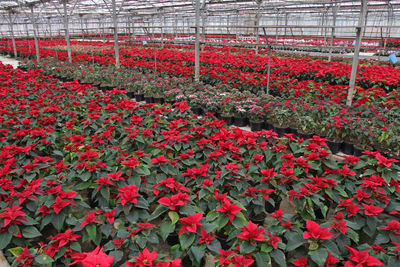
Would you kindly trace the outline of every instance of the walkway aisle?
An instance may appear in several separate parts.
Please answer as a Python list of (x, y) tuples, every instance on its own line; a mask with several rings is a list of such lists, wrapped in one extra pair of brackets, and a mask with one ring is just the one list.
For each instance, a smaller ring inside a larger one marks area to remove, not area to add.
[(13, 66), (13, 68), (17, 68), (19, 64), (19, 61), (14, 59), (2, 56), (0, 56), (0, 62), (5, 65), (9, 64)]

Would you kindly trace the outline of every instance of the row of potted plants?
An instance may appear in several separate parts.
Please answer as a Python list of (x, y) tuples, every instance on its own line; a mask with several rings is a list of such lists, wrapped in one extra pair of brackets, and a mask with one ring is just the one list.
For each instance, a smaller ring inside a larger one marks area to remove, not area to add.
[[(156, 103), (171, 102), (178, 100), (185, 100), (197, 114), (203, 114), (211, 112), (228, 123), (243, 126), (250, 124), (254, 130), (269, 129), (275, 129), (281, 135), (289, 133), (306, 137), (315, 134), (326, 137), (331, 141), (330, 146), (334, 153), (340, 149), (349, 154), (363, 150), (370, 150), (374, 148), (385, 152), (393, 157), (399, 157), (399, 149), (400, 145), (399, 134), (400, 125), (397, 108), (381, 107), (379, 97), (375, 97), (378, 103), (360, 104), (365, 102), (364, 96), (360, 95), (361, 103), (352, 107), (348, 107), (343, 104), (324, 100), (318, 97), (318, 92), (310, 92), (298, 94), (298, 97), (286, 97), (289, 86), (281, 90), (285, 92), (281, 96), (263, 95), (255, 95), (248, 92), (241, 92), (225, 85), (212, 86), (203, 84), (196, 84), (185, 78), (171, 78), (139, 73), (126, 68), (116, 69), (112, 66), (105, 66), (81, 63), (70, 64), (50, 59), (38, 65), (47, 73), (65, 78), (79, 80), (83, 83), (89, 83), (104, 89), (118, 88), (127, 90), (130, 97), (135, 97), (139, 101), (151, 102), (154, 97)], [(38, 67), (36, 62), (32, 61), (26, 64), (31, 68)], [(356, 147), (355, 151), (352, 147), (353, 143)], [(374, 97), (370, 97), (372, 102)]]
[[(268, 58), (262, 55), (248, 54), (237, 54), (226, 51), (224, 57), (220, 56), (219, 52), (201, 52), (201, 70), (203, 81), (208, 83), (223, 82), (243, 90), (260, 91), (265, 91), (267, 74)], [(310, 58), (304, 58), (272, 57), (271, 63), (272, 71), (272, 80), (285, 80), (289, 79), (304, 80), (312, 80), (324, 82), (334, 85), (347, 85), (349, 80), (351, 65), (339, 62), (329, 62), (325, 60), (314, 60)], [(121, 48), (121, 64), (128, 67), (155, 69), (170, 75), (192, 77), (194, 72), (194, 57), (192, 51), (178, 51), (174, 49), (161, 49), (153, 47), (129, 45)], [(391, 66), (374, 66), (366, 65), (360, 67), (357, 84), (366, 89), (379, 87), (389, 92), (398, 89), (400, 78), (397, 69)], [(102, 49), (98, 51), (95, 48), (99, 42), (80, 42), (74, 41), (73, 45), (82, 45), (92, 47), (92, 52), (87, 55), (75, 52), (73, 55), (76, 59), (93, 60), (102, 64), (107, 64), (115, 61), (112, 46), (107, 50)], [(43, 56), (50, 55), (54, 57), (67, 58), (59, 51), (53, 51), (49, 50), (61, 44), (66, 45), (62, 40), (41, 40), (38, 45), (44, 50), (40, 52)], [(32, 41), (20, 41), (18, 48), (21, 54), (30, 55), (34, 53), (34, 45)], [(12, 48), (9, 42), (3, 42), (2, 51), (12, 53)], [(156, 61), (164, 63), (157, 67)]]
[(336, 161), (328, 151), (325, 139), (315, 136), (305, 141), (291, 137), (277, 138), (273, 131), (248, 132), (227, 127), (225, 123), (210, 115), (199, 117), (193, 114), (184, 100), (171, 105), (147, 104), (141, 105), (125, 96), (125, 91), (116, 89), (104, 93), (89, 85), (81, 85), (75, 81), (63, 83), (37, 70), (25, 72), (0, 65), (1, 114), (0, 175), (0, 247), (8, 261), (14, 265), (41, 266), (81, 264), (85, 266), (202, 266), (272, 266), (360, 266), (399, 265), (398, 233), (399, 225), (399, 167), (379, 152), (365, 152), (362, 157), (347, 156), (344, 161)]

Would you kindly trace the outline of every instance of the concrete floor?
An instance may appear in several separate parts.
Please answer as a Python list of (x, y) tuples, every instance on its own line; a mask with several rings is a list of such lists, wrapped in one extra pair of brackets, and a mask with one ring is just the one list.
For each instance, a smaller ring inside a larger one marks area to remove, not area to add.
[(20, 62), (16, 60), (8, 57), (0, 56), (0, 62), (5, 65), (9, 65), (8, 64), (12, 65), (14, 69), (18, 67), (19, 63)]

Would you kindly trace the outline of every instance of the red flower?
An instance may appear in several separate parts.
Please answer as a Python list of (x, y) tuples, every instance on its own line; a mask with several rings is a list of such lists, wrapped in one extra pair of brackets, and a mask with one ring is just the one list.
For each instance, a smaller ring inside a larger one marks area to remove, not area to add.
[(129, 158), (125, 161), (120, 164), (123, 165), (133, 168), (140, 164), (139, 160), (134, 157), (130, 157), (132, 158)]
[(126, 262), (126, 265), (129, 266), (135, 266), (133, 267), (140, 266), (152, 266), (153, 262), (157, 257), (157, 252), (150, 252), (146, 247), (143, 251), (142, 253), (141, 251), (137, 257), (131, 257), (137, 261), (134, 263), (130, 262)]
[(152, 159), (150, 162), (153, 163), (161, 163), (159, 164), (170, 162), (168, 159), (166, 159), (164, 155), (161, 155), (157, 157)]
[(313, 221), (309, 220), (308, 219), (306, 223), (307, 229), (309, 231), (305, 231), (303, 234), (303, 238), (306, 239), (310, 238), (317, 239), (328, 239), (334, 236), (333, 235), (333, 234), (328, 231), (328, 228), (320, 228), (319, 224)]
[(187, 217), (181, 218), (178, 220), (185, 225), (180, 229), (179, 234), (180, 235), (183, 233), (189, 232), (196, 233), (197, 229), (197, 226), (201, 226), (200, 220), (202, 219), (203, 215), (203, 213), (202, 212), (191, 215), (189, 214)]
[(250, 221), (249, 221), (247, 225), (248, 226), (241, 227), (242, 232), (237, 236), (238, 238), (246, 240), (262, 241), (266, 240), (264, 236), (265, 232), (263, 228), (260, 228), (255, 224)]
[(388, 159), (380, 154), (379, 152), (376, 156), (375, 156), (378, 161), (378, 165), (380, 166), (384, 166), (388, 168), (391, 167), (392, 163), (397, 162), (399, 161), (395, 159)]
[(383, 211), (385, 209), (382, 209), (382, 208), (371, 205), (367, 205), (363, 203), (363, 205), (365, 209), (365, 214), (368, 215), (377, 215)]
[(137, 203), (137, 197), (141, 195), (137, 193), (138, 188), (139, 189), (136, 185), (132, 184), (132, 185), (125, 186), (118, 189), (119, 192), (118, 197), (120, 197), (122, 199), (117, 202), (123, 205), (124, 205), (128, 203)]
[(7, 226), (11, 223), (18, 225), (19, 225), (23, 222), (26, 222), (25, 213), (21, 211), (19, 211), (23, 208), (18, 206), (12, 206), (14, 207), (9, 207), (5, 208), (3, 213), (0, 213), (0, 217), (4, 218), (3, 223), (4, 221), (4, 226), (3, 224), (2, 228)]
[(307, 258), (307, 257), (302, 256), (297, 260), (296, 260), (291, 263), (297, 267), (308, 267)]
[(64, 207), (65, 207), (71, 204), (71, 202), (66, 200), (62, 200), (60, 196), (58, 196), (57, 195), (56, 200), (54, 204), (49, 207), (52, 208), (57, 215)]
[(278, 172), (274, 172), (274, 169), (268, 169), (264, 170), (261, 170), (261, 174), (265, 176), (261, 179), (261, 182), (268, 182), (269, 179), (278, 174), (276, 173)]
[(99, 177), (98, 179), (93, 182), (100, 184), (97, 186), (97, 190), (99, 190), (102, 186), (107, 185), (112, 185), (112, 183), (109, 179), (108, 177)]
[(96, 211), (92, 211), (94, 212), (89, 212), (82, 223), (81, 222), (80, 227), (83, 227), (89, 224), (94, 222), (98, 223), (102, 223), (103, 222), (99, 220), (96, 216)]
[(224, 199), (223, 200), (222, 206), (215, 210), (218, 211), (219, 211), (225, 214), (229, 218), (229, 222), (232, 222), (235, 217), (235, 214), (239, 213), (242, 209), (235, 203), (232, 203), (228, 198)]
[(325, 267), (333, 267), (334, 265), (335, 264), (341, 261), (339, 261), (339, 260), (329, 253), (328, 254), (328, 255), (325, 262)]
[(211, 243), (210, 242), (214, 239), (216, 238), (214, 237), (209, 233), (207, 233), (207, 231), (202, 228), (201, 227), (201, 232), (202, 236), (199, 241), (199, 244), (206, 243), (207, 245)]
[(103, 252), (103, 248), (100, 249), (99, 245), (97, 248), (90, 252), (83, 253), (79, 253), (71, 257), (75, 260), (75, 261), (68, 265), (81, 264), (85, 267), (107, 267), (111, 266), (112, 262), (113, 262), (114, 256), (109, 256)]
[(182, 206), (185, 205), (190, 197), (188, 194), (179, 192), (178, 193), (170, 197), (162, 197), (162, 198), (158, 200), (158, 203), (169, 207), (172, 211), (176, 211), (178, 208), (178, 206)]
[(115, 218), (116, 211), (113, 208), (112, 210), (104, 213), (103, 216), (107, 218), (107, 220), (111, 225), (114, 222)]
[(345, 263), (345, 267), (356, 267), (369, 266), (384, 265), (384, 263), (383, 263), (374, 257), (369, 255), (368, 251), (359, 251), (355, 249), (348, 246), (344, 246), (350, 251), (351, 256), (348, 258), (354, 262), (348, 261)]
[(268, 231), (269, 240), (265, 242), (272, 244), (270, 245), (275, 249), (277, 249), (279, 241), (280, 241), (280, 238), (276, 236), (271, 235)]
[(387, 226), (382, 227), (379, 229), (384, 230), (390, 230), (388, 231), (398, 230), (400, 228), (400, 224), (397, 220), (393, 220), (389, 222), (387, 222)]

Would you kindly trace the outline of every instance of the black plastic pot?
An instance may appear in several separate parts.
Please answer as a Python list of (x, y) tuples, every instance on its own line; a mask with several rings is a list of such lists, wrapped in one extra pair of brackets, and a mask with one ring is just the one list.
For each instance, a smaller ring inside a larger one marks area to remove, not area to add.
[(250, 121), (250, 126), (252, 131), (261, 131), (265, 128), (265, 124), (262, 120), (262, 122), (256, 122)]
[(274, 126), (274, 130), (278, 135), (280, 137), (284, 136), (287, 132), (288, 134), (288, 132), (290, 128), (286, 127), (283, 128), (281, 127)]
[(202, 115), (202, 109), (199, 107), (193, 107), (191, 108), (194, 114), (198, 115)]
[(255, 224), (260, 225), (258, 226), (263, 226), (265, 221), (266, 215), (267, 214), (257, 214), (259, 215), (255, 215), (249, 216), (250, 221), (251, 221)]
[(298, 134), (297, 129), (293, 128), (290, 127), (289, 129), (290, 133), (294, 135), (295, 136), (299, 135)]
[(136, 101), (144, 101), (144, 94), (136, 94), (135, 97)]
[(265, 123), (265, 129), (268, 130), (273, 130), (274, 128), (273, 124), (272, 124), (267, 121)]
[(247, 125), (248, 125), (248, 118), (246, 117), (234, 117), (234, 124), (239, 127), (243, 127)]
[(274, 205), (273, 205), (267, 201), (265, 204), (265, 211), (268, 213), (272, 213), (279, 209), (282, 200), (279, 196), (275, 194), (271, 194), (270, 196), (274, 201), (275, 202)]
[(365, 151), (363, 149), (359, 148), (356, 146), (354, 146), (354, 153), (352, 153), (356, 156), (358, 156), (358, 157), (363, 155), (363, 151)]
[(153, 103), (153, 97), (149, 96), (144, 96), (144, 101), (147, 103)]
[(305, 140), (309, 139), (313, 137), (313, 134), (307, 134), (298, 132), (297, 136), (300, 138), (304, 139)]
[(153, 102), (156, 103), (160, 103), (160, 104), (164, 103), (164, 98), (162, 97), (153, 97)]
[(173, 232), (169, 234), (166, 240), (167, 244), (171, 246), (178, 244), (179, 244), (179, 237), (177, 233)]
[(221, 120), (225, 121), (228, 125), (232, 125), (234, 121), (234, 118), (231, 116), (227, 116), (221, 115)]
[(172, 105), (176, 103), (176, 101), (174, 100), (169, 100), (165, 102), (167, 102), (167, 103)]
[(126, 95), (130, 98), (135, 98), (135, 96), (134, 92), (127, 92)]
[(353, 155), (354, 151), (354, 147), (353, 144), (345, 142), (343, 142), (341, 148), (341, 150), (344, 154), (349, 155)]
[(342, 143), (334, 142), (329, 140), (328, 139), (327, 144), (329, 148), (333, 154), (337, 154), (340, 150)]
[(225, 235), (218, 233), (216, 233), (216, 237), (220, 243), (222, 248), (222, 249), (226, 250), (230, 248), (229, 244), (228, 246), (227, 238), (229, 238)]

